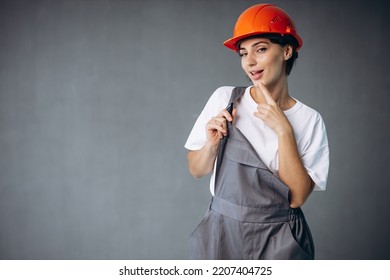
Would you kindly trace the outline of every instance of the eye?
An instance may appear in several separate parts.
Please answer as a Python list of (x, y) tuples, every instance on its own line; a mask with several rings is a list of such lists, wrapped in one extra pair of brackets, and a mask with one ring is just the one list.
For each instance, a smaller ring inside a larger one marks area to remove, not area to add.
[(239, 52), (239, 56), (242, 57), (246, 56), (248, 54), (245, 52)]
[(257, 49), (257, 52), (263, 53), (264, 52), (268, 49), (264, 47), (260, 47), (261, 48)]

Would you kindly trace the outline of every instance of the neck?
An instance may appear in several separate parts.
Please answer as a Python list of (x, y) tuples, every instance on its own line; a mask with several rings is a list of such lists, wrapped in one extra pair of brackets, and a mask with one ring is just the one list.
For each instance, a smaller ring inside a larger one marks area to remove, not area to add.
[[(272, 85), (267, 85), (265, 86), (268, 91), (273, 99), (283, 111), (291, 108), (295, 103), (295, 100), (289, 96), (288, 91), (288, 86), (287, 79), (283, 80), (283, 78), (280, 82)], [(260, 88), (255, 85), (256, 86), (252, 87), (250, 92), (252, 97), (256, 103), (260, 104), (263, 103), (267, 103), (265, 98)]]

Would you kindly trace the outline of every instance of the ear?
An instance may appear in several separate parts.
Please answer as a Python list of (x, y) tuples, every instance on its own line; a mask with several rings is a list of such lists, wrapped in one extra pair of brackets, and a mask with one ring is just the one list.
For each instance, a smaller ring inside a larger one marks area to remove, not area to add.
[(283, 49), (284, 49), (284, 57), (285, 61), (289, 60), (292, 57), (293, 53), (293, 47), (291, 45), (287, 44), (288, 45), (285, 45)]

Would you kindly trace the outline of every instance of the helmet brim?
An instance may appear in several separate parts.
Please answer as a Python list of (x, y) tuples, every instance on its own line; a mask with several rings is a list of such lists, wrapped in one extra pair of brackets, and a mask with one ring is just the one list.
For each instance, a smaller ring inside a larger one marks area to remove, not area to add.
[[(238, 43), (246, 38), (248, 38), (256, 36), (257, 35), (274, 34), (276, 33), (262, 32), (252, 32), (254, 33), (249, 33), (244, 35), (231, 38), (227, 40), (223, 43), (226, 47), (236, 52), (240, 51), (239, 50), (238, 47)], [(303, 43), (302, 39), (296, 34), (293, 34), (287, 33), (285, 34), (281, 34), (282, 36), (287, 34), (292, 36), (297, 40), (298, 44), (296, 47), (296, 51), (297, 51), (302, 47)]]

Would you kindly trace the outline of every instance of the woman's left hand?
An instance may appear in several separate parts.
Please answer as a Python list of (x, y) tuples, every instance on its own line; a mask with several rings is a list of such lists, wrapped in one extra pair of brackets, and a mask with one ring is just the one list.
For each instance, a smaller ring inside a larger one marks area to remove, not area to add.
[(257, 108), (257, 112), (254, 113), (254, 115), (264, 121), (270, 128), (274, 130), (277, 135), (279, 135), (288, 132), (292, 132), (292, 128), (289, 122), (284, 113), (277, 103), (274, 100), (265, 86), (260, 83), (255, 87), (258, 87), (265, 97), (266, 103), (260, 103)]
[(265, 97), (266, 103), (260, 103), (257, 108), (258, 111), (254, 113), (255, 116), (263, 120), (269, 127), (275, 131), (278, 136), (278, 157), (279, 161), (278, 168), (278, 172), (279, 178), (290, 188), (290, 207), (294, 208), (302, 206), (313, 189), (314, 184), (303, 164), (297, 148), (296, 142), (293, 129), (287, 118), (281, 108), (274, 100), (266, 88), (261, 84), (259, 84), (259, 88)]

